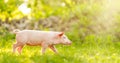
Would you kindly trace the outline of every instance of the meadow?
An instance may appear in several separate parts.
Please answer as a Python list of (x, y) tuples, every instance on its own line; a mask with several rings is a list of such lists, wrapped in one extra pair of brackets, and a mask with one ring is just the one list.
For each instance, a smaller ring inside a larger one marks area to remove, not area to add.
[[(120, 12), (120, 7), (119, 0), (0, 0), (0, 51), (0, 63), (120, 63)], [(41, 47), (37, 46), (25, 46), (22, 51), (22, 54), (18, 54), (18, 52), (14, 53), (12, 51), (12, 47), (15, 42), (15, 36), (16, 35), (11, 32), (15, 29), (19, 29), (21, 30), (28, 29), (35, 30), (56, 31), (60, 31), (65, 32), (65, 33), (72, 42), (73, 43), (69, 46), (60, 44), (55, 46), (57, 48), (59, 53), (57, 55), (48, 48), (43, 56), (42, 54), (41, 56)]]
[(86, 37), (85, 37), (84, 41), (81, 42), (79, 39), (81, 38), (75, 38), (71, 36), (73, 34), (67, 34), (68, 36), (72, 41), (72, 45), (68, 46), (64, 45), (56, 45), (57, 48), (59, 52), (60, 53), (56, 54), (49, 49), (47, 49), (46, 53), (43, 55), (41, 55), (41, 47), (37, 46), (25, 46), (23, 49), (22, 54), (18, 54), (18, 52), (14, 53), (12, 53), (12, 46), (15, 42), (15, 35), (8, 32), (6, 34), (1, 37), (0, 38), (1, 42), (0, 43), (0, 62), (3, 63), (119, 63), (120, 61), (120, 54), (119, 56), (120, 50), (120, 43), (118, 42), (113, 42), (114, 39), (113, 38), (111, 35), (103, 36), (99, 35), (101, 36), (90, 35)]

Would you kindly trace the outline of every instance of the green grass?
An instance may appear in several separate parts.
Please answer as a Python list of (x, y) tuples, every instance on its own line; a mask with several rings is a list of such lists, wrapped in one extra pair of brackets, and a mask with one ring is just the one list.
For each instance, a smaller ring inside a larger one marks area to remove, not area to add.
[(69, 36), (70, 38), (73, 42), (71, 46), (60, 45), (56, 45), (57, 50), (58, 48), (59, 54), (54, 54), (54, 52), (53, 52), (49, 49), (47, 49), (46, 53), (43, 55), (41, 55), (41, 47), (37, 46), (26, 46), (24, 47), (21, 55), (17, 54), (19, 53), (17, 51), (14, 55), (12, 52), (12, 44), (13, 44), (15, 40), (14, 39), (14, 35), (10, 34), (7, 34), (3, 36), (1, 34), (0, 41), (1, 39), (0, 44), (0, 63), (119, 63), (120, 61), (120, 43), (118, 42), (111, 42), (113, 41), (112, 36), (100, 36), (90, 35), (84, 38), (84, 41), (82, 42), (76, 39), (79, 39), (77, 38), (76, 38)]

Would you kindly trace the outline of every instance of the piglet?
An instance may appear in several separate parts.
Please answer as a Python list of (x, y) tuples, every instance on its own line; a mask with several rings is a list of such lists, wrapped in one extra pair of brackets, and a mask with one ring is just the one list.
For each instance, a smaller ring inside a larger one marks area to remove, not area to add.
[(41, 54), (44, 54), (47, 47), (49, 47), (53, 52), (57, 53), (57, 51), (54, 45), (58, 44), (62, 44), (69, 45), (71, 44), (71, 42), (63, 32), (48, 31), (44, 31), (32, 30), (23, 30), (21, 31), (17, 29), (12, 32), (16, 34), (16, 44), (13, 44), (13, 51), (14, 53), (17, 47), (17, 51), (18, 51), (20, 55), (21, 53), (21, 51), (24, 45), (35, 46), (41, 46), (42, 48), (41, 52), (43, 53)]

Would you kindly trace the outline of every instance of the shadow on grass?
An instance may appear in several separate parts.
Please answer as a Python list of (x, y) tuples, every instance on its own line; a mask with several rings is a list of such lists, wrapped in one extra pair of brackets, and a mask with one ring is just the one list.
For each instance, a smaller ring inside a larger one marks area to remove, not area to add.
[(74, 58), (74, 56), (73, 58), (71, 54), (71, 56), (67, 56), (60, 54), (56, 54), (58, 55), (55, 54), (53, 55), (40, 55), (42, 56), (38, 55), (35, 55), (30, 58), (34, 63), (84, 63), (84, 61), (83, 61), (79, 59), (79, 60)]
[(46, 55), (35, 54), (28, 56), (23, 54), (21, 55), (10, 53), (8, 52), (4, 53), (6, 52), (1, 52), (0, 59), (0, 63), (83, 63), (85, 62), (80, 59), (73, 58), (75, 57), (71, 55), (71, 56), (59, 54), (44, 54)]

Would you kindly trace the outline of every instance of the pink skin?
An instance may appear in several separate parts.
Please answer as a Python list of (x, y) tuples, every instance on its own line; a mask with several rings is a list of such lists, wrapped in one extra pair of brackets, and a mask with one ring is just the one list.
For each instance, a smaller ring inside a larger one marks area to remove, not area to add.
[(18, 51), (20, 55), (22, 50), (22, 47), (23, 49), (24, 45), (35, 46), (42, 46), (42, 51), (41, 49), (42, 54), (44, 54), (47, 47), (48, 48), (49, 47), (53, 52), (58, 53), (57, 50), (54, 45), (58, 44), (62, 44), (69, 45), (71, 44), (71, 42), (63, 32), (59, 32), (47, 31), (43, 31), (29, 30), (25, 30), (21, 31), (17, 30), (12, 31), (16, 34), (16, 44), (13, 44), (13, 51), (14, 53), (17, 47), (17, 51)]

